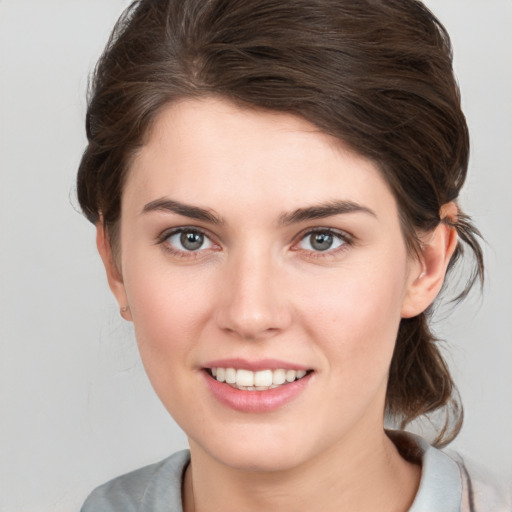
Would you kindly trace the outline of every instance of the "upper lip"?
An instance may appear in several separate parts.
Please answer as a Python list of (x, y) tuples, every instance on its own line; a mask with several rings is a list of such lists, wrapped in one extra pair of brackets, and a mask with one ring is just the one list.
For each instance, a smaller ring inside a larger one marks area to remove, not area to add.
[(276, 359), (247, 360), (242, 358), (229, 358), (227, 359), (220, 359), (208, 362), (204, 364), (204, 368), (230, 368), (250, 370), (254, 372), (268, 369), (273, 370), (281, 369), (290, 370), (302, 370), (306, 371), (312, 369), (303, 365)]

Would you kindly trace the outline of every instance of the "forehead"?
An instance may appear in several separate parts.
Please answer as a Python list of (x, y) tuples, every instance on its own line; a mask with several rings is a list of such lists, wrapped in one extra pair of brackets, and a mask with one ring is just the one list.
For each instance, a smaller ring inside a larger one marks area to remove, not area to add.
[(273, 211), (278, 209), (287, 210), (313, 203), (339, 199), (370, 203), (395, 212), (396, 206), (392, 193), (376, 165), (366, 158), (352, 151), (337, 139), (320, 131), (317, 127), (296, 115), (239, 107), (228, 101), (208, 98), (199, 100), (184, 100), (168, 106), (158, 115), (145, 143), (132, 163), (126, 185), (123, 203), (145, 203), (166, 196), (185, 202), (211, 207), (215, 209), (238, 205), (258, 205)]

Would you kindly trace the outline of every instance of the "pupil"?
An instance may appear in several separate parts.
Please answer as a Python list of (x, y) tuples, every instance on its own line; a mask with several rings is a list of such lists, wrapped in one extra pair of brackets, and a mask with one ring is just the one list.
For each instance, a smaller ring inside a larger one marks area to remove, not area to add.
[(180, 240), (183, 247), (188, 250), (193, 251), (199, 249), (202, 245), (204, 240), (204, 236), (200, 233), (189, 232), (185, 232), (181, 234)]
[(328, 233), (316, 233), (311, 236), (311, 246), (316, 250), (320, 251), (324, 251), (328, 249), (332, 246), (333, 242), (333, 236)]

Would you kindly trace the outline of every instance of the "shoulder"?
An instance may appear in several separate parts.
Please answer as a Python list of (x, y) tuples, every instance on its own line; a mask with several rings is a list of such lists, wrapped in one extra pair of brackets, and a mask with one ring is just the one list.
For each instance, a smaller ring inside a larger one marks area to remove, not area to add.
[(403, 432), (387, 432), (403, 457), (422, 466), (422, 473), (419, 488), (410, 512), (512, 512), (510, 491), (494, 476), (480, 466), (457, 452), (440, 450), (430, 445), (423, 439), (415, 435)]
[(181, 512), (181, 484), (183, 472), (190, 460), (189, 450), (183, 450), (157, 463), (139, 469), (118, 477), (95, 489), (89, 496), (82, 507), (81, 512), (157, 512), (165, 510), (175, 512)]

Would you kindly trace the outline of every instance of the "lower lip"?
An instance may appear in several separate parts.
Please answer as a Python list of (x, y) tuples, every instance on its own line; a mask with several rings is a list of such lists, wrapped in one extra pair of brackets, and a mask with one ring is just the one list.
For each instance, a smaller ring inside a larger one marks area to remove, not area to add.
[(291, 401), (304, 391), (311, 377), (311, 372), (302, 378), (291, 383), (284, 384), (276, 388), (262, 391), (246, 391), (234, 388), (227, 384), (219, 382), (204, 370), (204, 374), (207, 386), (216, 399), (224, 405), (236, 411), (251, 413), (261, 413), (274, 411)]

